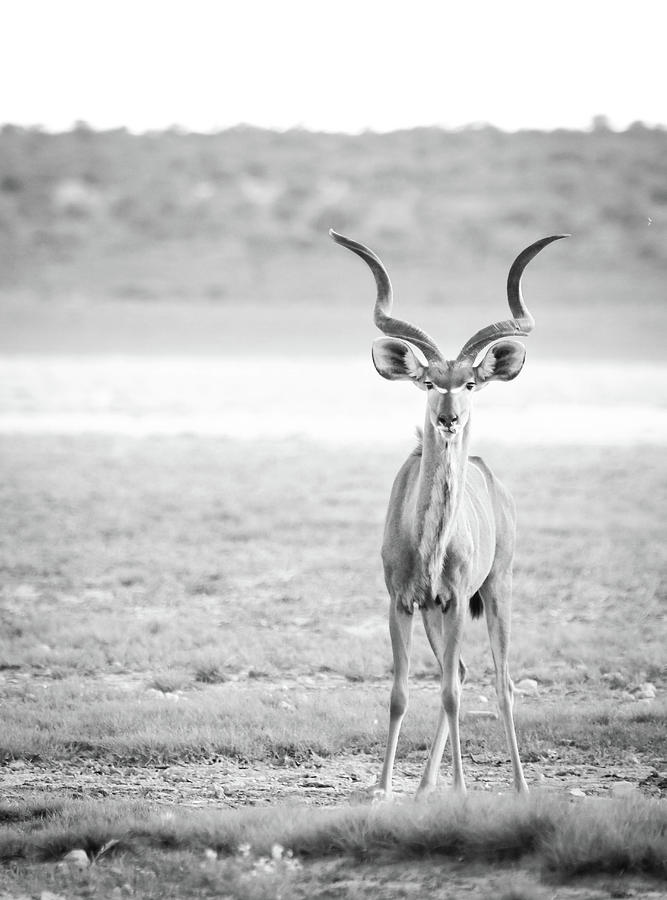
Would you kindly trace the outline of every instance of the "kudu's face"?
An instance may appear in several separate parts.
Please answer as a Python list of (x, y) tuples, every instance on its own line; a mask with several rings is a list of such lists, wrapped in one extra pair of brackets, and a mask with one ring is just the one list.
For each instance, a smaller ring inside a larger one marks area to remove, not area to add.
[(471, 365), (458, 365), (454, 361), (443, 367), (428, 366), (421, 384), (427, 389), (427, 405), (429, 418), (432, 425), (444, 440), (450, 440), (464, 428), (468, 421), (471, 409), (472, 394), (478, 388), (474, 371)]
[(409, 342), (395, 338), (378, 338), (373, 345), (373, 361), (380, 375), (390, 380), (409, 380), (419, 388), (427, 392), (427, 407), (429, 421), (442, 440), (446, 442), (456, 437), (465, 427), (468, 422), (471, 410), (473, 393), (483, 387), (491, 380), (507, 381), (517, 377), (525, 361), (525, 348), (517, 341), (502, 341), (492, 345), (478, 365), (473, 365), (469, 360), (441, 361), (428, 362)]

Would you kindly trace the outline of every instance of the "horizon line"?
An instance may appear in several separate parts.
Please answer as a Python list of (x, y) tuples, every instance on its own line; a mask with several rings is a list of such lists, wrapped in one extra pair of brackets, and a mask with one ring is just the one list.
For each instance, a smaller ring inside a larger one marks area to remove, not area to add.
[(194, 128), (178, 123), (151, 128), (141, 129), (122, 124), (102, 127), (92, 124), (85, 119), (75, 119), (66, 127), (52, 127), (39, 122), (19, 123), (10, 121), (0, 123), (0, 132), (11, 130), (41, 133), (54, 136), (83, 132), (98, 134), (122, 132), (138, 137), (159, 134), (175, 134), (195, 136), (214, 136), (233, 131), (258, 131), (282, 134), (297, 132), (306, 134), (353, 137), (362, 137), (366, 135), (387, 136), (406, 132), (431, 131), (454, 134), (488, 130), (509, 135), (527, 133), (551, 134), (561, 132), (586, 134), (601, 133), (621, 134), (630, 131), (641, 130), (667, 132), (667, 122), (647, 123), (639, 119), (635, 120), (623, 127), (614, 126), (607, 115), (594, 115), (587, 126), (556, 125), (551, 127), (523, 126), (516, 128), (505, 128), (486, 121), (473, 121), (457, 126), (451, 126), (438, 123), (405, 126), (388, 129), (369, 127), (358, 129), (330, 129), (309, 127), (298, 123), (288, 126), (269, 126), (240, 121), (234, 124), (209, 128)]

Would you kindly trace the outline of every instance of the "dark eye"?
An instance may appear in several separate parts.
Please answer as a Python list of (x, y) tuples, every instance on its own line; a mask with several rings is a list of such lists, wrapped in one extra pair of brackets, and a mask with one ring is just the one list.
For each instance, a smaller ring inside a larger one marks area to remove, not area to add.
[(429, 381), (425, 381), (424, 384), (427, 390), (431, 390), (433, 387), (433, 383)]
[(476, 387), (476, 383), (474, 382), (468, 382), (466, 385), (466, 389), (468, 390), (472, 390)]

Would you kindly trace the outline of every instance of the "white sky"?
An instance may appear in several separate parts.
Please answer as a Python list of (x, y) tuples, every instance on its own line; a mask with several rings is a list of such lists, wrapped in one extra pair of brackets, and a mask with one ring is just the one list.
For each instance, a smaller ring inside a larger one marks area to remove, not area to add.
[(381, 130), (436, 124), (453, 127), (483, 120), (509, 130), (520, 128), (587, 127), (593, 115), (606, 114), (616, 128), (640, 119), (648, 124), (667, 124), (667, 84), (666, 45), (667, 5), (661, 0), (551, 0), (403, 0), (326, 0), (18, 0), (6, 0), (1, 4), (0, 77), (0, 123), (40, 124), (50, 129), (65, 129), (78, 119), (100, 128), (126, 126), (136, 131), (179, 125), (194, 130), (211, 130), (243, 122), (266, 127), (356, 131), (366, 128)]

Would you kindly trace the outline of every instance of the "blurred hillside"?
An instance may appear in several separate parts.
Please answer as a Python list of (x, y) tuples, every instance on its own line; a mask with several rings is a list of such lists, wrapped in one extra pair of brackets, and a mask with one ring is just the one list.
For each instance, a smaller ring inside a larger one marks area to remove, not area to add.
[[(325, 284), (336, 270), (323, 268), (334, 258), (326, 232), (330, 226), (358, 238), (401, 265), (447, 271), (507, 264), (518, 250), (543, 234), (565, 231), (577, 234), (558, 264), (576, 269), (626, 267), (658, 269), (667, 268), (667, 132), (638, 124), (619, 134), (599, 123), (591, 132), (521, 132), (509, 135), (488, 126), (453, 132), (431, 129), (355, 136), (319, 134), (296, 130), (284, 133), (241, 127), (208, 136), (170, 131), (136, 136), (121, 130), (97, 133), (82, 125), (63, 135), (5, 125), (0, 134), (0, 284), (6, 291), (25, 290), (47, 297), (72, 293), (133, 299), (196, 297), (217, 301), (275, 297), (279, 292), (293, 299), (327, 299), (333, 292)], [(299, 265), (306, 254), (314, 265)]]

